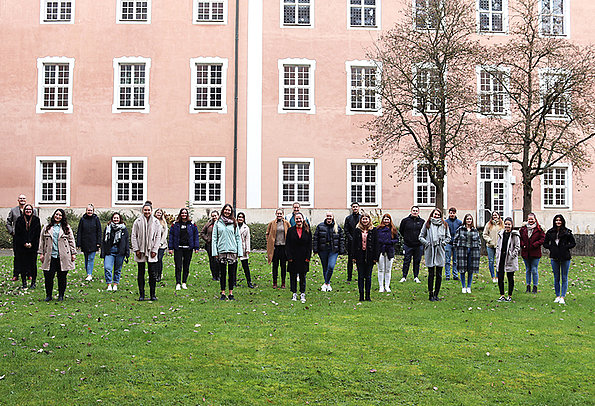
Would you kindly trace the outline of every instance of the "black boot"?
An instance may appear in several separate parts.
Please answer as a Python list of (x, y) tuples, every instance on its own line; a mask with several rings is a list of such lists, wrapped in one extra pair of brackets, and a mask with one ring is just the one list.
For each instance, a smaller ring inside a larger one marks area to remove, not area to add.
[(434, 293), (430, 291), (429, 294), (429, 300), (431, 301), (435, 301), (434, 294)]
[(531, 291), (531, 286), (529, 285), (526, 286), (526, 292), (524, 293), (530, 293)]
[(145, 291), (144, 286), (140, 287), (139, 285), (139, 297), (138, 301), (144, 301), (145, 299)]
[(532, 293), (535, 294), (537, 293), (537, 285), (533, 285), (533, 288)]
[(52, 296), (51, 295), (49, 296), (45, 296), (47, 297), (43, 300), (46, 302), (48, 302), (52, 300)]

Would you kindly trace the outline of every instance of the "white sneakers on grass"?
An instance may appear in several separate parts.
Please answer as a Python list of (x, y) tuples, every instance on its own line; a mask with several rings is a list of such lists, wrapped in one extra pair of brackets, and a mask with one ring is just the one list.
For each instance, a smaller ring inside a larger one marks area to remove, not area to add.
[(293, 293), (292, 296), (292, 301), (297, 301), (297, 293)]
[(188, 289), (186, 283), (182, 283), (181, 287), (183, 288), (181, 289), (186, 289), (184, 290)]
[(421, 283), (421, 282), (418, 277), (415, 277), (414, 280), (416, 283)]
[(306, 302), (305, 293), (301, 293), (300, 296), (301, 303), (305, 303)]
[(117, 284), (113, 284), (112, 289), (113, 291), (117, 291), (118, 287), (117, 288)]
[(471, 288), (467, 288), (463, 287), (462, 289), (462, 293), (471, 293)]
[(87, 281), (91, 281), (92, 279), (92, 275), (86, 275), (88, 276), (84, 279)]
[(406, 278), (404, 277), (402, 277), (399, 282), (402, 283), (406, 281)]
[(383, 293), (385, 290), (383, 286), (380, 286), (379, 291), (379, 293)]
[(176, 284), (175, 290), (177, 291), (181, 290), (181, 286), (180, 284)]
[(112, 290), (112, 286), (113, 285), (109, 284), (108, 283), (107, 288), (106, 290), (108, 291), (112, 291), (113, 289)]

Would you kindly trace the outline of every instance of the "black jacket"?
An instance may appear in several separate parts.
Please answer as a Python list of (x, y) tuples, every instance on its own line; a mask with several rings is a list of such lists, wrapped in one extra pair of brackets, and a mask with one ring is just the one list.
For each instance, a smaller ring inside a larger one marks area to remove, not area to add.
[(370, 263), (377, 259), (376, 238), (376, 227), (369, 230), (367, 235), (366, 242), (366, 248), (365, 252), (362, 248), (362, 231), (360, 228), (356, 228), (354, 231), (352, 243), (351, 247), (351, 251), (353, 255), (357, 262), (365, 262)]
[(344, 227), (345, 236), (347, 245), (347, 249), (350, 250), (351, 248), (351, 242), (353, 238), (356, 227), (359, 222), (361, 215), (352, 213), (345, 218)]
[(85, 214), (80, 220), (78, 225), (77, 234), (76, 246), (81, 248), (82, 251), (86, 253), (98, 251), (102, 240), (102, 233), (101, 224), (97, 215), (95, 214), (89, 216)]
[(337, 226), (338, 232), (333, 231), (335, 224), (334, 222), (329, 225), (325, 222), (321, 222), (317, 227), (313, 236), (313, 252), (318, 253), (322, 251), (326, 251), (335, 252), (341, 254), (345, 254), (345, 248), (344, 233), (341, 227)]
[(298, 273), (303, 272), (307, 272), (309, 269), (309, 261), (311, 257), (312, 247), (312, 233), (303, 229), (301, 239), (299, 237), (295, 226), (288, 228), (286, 238), (285, 251), (288, 262), (289, 271)]
[[(118, 255), (123, 255), (128, 259), (130, 251), (129, 234), (127, 228), (123, 228), (121, 239), (118, 244)], [(114, 235), (112, 234), (107, 242), (105, 239), (105, 235), (109, 225), (105, 229), (103, 235), (101, 246), (101, 258), (104, 258), (111, 253), (110, 252), (113, 245)]]
[[(549, 250), (550, 254), (550, 258), (560, 261), (571, 259), (570, 249), (575, 248), (576, 243), (572, 233), (568, 228), (562, 227), (558, 235), (556, 228), (552, 228), (547, 231), (543, 245), (544, 248)], [(557, 245), (555, 239), (556, 241), (557, 233), (559, 238), (559, 242)]]
[[(27, 230), (24, 216), (18, 217), (15, 223), (14, 234), (14, 246), (15, 250), (21, 253), (30, 252), (37, 253), (39, 245), (41, 230), (40, 218), (34, 215), (31, 221), (29, 229)], [(32, 248), (25, 248), (24, 243), (32, 243)]]
[(419, 240), (419, 235), (422, 228), (425, 222), (421, 217), (414, 217), (410, 215), (403, 219), (400, 224), (399, 232), (403, 238), (404, 244), (409, 247), (417, 247), (421, 246), (421, 242)]

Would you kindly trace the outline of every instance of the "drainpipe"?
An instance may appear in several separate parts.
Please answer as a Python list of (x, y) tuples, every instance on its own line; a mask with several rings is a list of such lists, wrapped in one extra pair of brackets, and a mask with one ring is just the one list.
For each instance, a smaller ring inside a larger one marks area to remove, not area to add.
[(236, 0), (235, 5), (235, 47), (234, 66), (235, 64), (234, 73), (234, 140), (233, 163), (233, 207), (236, 208), (237, 202), (237, 163), (238, 141), (238, 59), (239, 37), (239, 0)]

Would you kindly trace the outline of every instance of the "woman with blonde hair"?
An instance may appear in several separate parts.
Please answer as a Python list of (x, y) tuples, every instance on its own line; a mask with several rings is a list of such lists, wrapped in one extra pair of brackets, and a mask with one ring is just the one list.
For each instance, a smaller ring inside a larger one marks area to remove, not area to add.
[(382, 217), (380, 225), (376, 228), (376, 243), (378, 267), (379, 292), (391, 292), (390, 286), (391, 278), (391, 270), (395, 254), (394, 245), (399, 242), (398, 231), (392, 221), (392, 217), (386, 212)]
[(267, 252), (267, 259), (269, 264), (272, 264), (273, 288), (276, 289), (278, 280), (278, 269), (281, 268), (281, 288), (285, 288), (287, 264), (286, 252), (286, 238), (287, 232), (291, 225), (288, 221), (284, 219), (284, 214), (283, 209), (279, 208), (275, 211), (276, 218), (268, 224), (266, 232)]
[(161, 281), (162, 277), (163, 269), (163, 258), (168, 247), (168, 232), (169, 230), (168, 226), (163, 209), (159, 208), (154, 211), (154, 216), (159, 222), (161, 226), (161, 240), (160, 245), (158, 250), (157, 273), (157, 282)]
[(370, 215), (366, 213), (362, 213), (356, 226), (353, 232), (351, 251), (353, 258), (353, 263), (357, 265), (358, 279), (359, 301), (371, 301), (370, 295), (371, 289), (371, 278), (374, 265), (376, 262), (376, 241), (375, 228), (372, 223)]
[(441, 209), (435, 208), (431, 213), (420, 233), (419, 239), (424, 247), (425, 259), (425, 264), (429, 271), (428, 281), (429, 301), (439, 301), (439, 294), (442, 278), (442, 269), (445, 264), (445, 247), (450, 241), (450, 233), (449, 228), (446, 222), (442, 217)]
[[(462, 286), (462, 293), (471, 293), (471, 288), (473, 273), (479, 272), (480, 256), (480, 248), (481, 244), (479, 232), (474, 225), (473, 216), (468, 213), (464, 217), (462, 226), (458, 228), (454, 238), (454, 246), (457, 251), (457, 255), (459, 267), (459, 273)], [(467, 274), (467, 282), (465, 282), (465, 274)]]
[(495, 210), (492, 214), (491, 218), (485, 226), (483, 232), (483, 237), (486, 243), (486, 247), (488, 256), (488, 265), (490, 273), (492, 278), (492, 282), (496, 283), (498, 280), (497, 274), (495, 272), (494, 262), (495, 258), (496, 248), (500, 231), (504, 229), (504, 225), (501, 218), (500, 214)]

